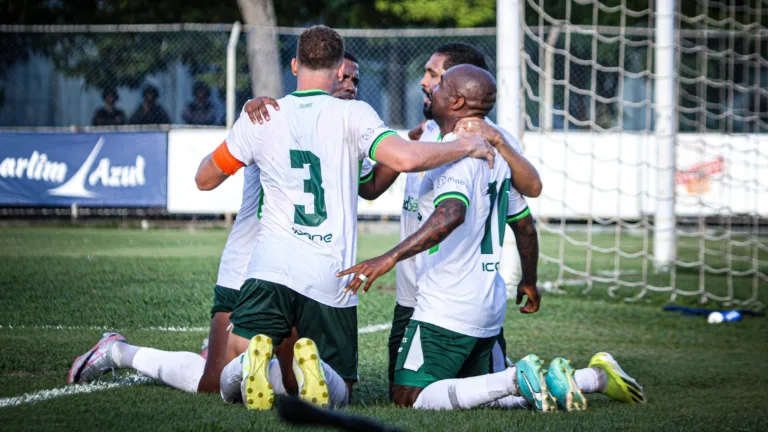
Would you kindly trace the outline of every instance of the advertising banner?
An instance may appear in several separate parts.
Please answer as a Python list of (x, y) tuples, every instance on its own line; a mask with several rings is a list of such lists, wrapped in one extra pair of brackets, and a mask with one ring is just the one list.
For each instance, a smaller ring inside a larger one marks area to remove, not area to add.
[(72, 204), (97, 207), (165, 207), (167, 199), (167, 134), (163, 132), (143, 132), (139, 133), (0, 133), (0, 204), (24, 206), (68, 206)]

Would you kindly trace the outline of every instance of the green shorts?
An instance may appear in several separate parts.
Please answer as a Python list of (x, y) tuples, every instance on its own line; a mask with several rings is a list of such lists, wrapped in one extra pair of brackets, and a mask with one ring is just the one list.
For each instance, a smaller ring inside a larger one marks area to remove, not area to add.
[(411, 320), (408, 325), (398, 353), (394, 379), (395, 385), (424, 388), (432, 383), (446, 379), (471, 377), (490, 373), (492, 349), (497, 337), (483, 338), (477, 338), (454, 332), (432, 324)]
[(322, 304), (282, 285), (256, 279), (247, 279), (241, 289), (239, 299), (230, 318), (233, 325), (233, 333), (248, 339), (258, 334), (264, 334), (271, 337), (275, 346), (279, 345), (284, 339), (291, 336), (293, 327), (297, 329), (298, 336), (312, 339), (318, 346), (321, 359), (328, 364), (345, 380), (357, 380), (358, 333), (357, 324), (357, 307), (336, 308)]
[(389, 354), (388, 375), (390, 381), (394, 381), (395, 368), (399, 349), (403, 340), (408, 324), (414, 312), (414, 308), (402, 306), (398, 304), (395, 305), (391, 331), (389, 336), (388, 347)]
[(231, 313), (234, 309), (239, 297), (240, 292), (241, 291), (217, 285), (214, 288), (214, 296), (213, 305), (211, 309), (211, 317), (213, 317), (215, 313), (220, 312)]

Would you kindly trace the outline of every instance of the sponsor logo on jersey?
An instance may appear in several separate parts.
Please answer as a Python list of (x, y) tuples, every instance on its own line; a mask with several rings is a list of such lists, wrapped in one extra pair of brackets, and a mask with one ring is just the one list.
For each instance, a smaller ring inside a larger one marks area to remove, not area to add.
[(445, 176), (441, 176), (437, 179), (436, 183), (436, 187), (439, 188), (444, 186), (449, 183), (451, 183), (459, 185), (466, 186), (466, 182), (463, 180)]
[(332, 234), (313, 234), (298, 230), (295, 227), (291, 227), (294, 234), (301, 237), (305, 237), (310, 240), (314, 242), (318, 242), (331, 243), (332, 239)]
[(372, 128), (367, 128), (364, 132), (362, 136), (363, 140), (367, 140), (371, 138), (374, 132), (374, 129)]
[(408, 211), (406, 212), (417, 213), (418, 211), (418, 201), (415, 197), (411, 196), (407, 196), (403, 203), (403, 210)]
[(498, 271), (499, 266), (499, 262), (489, 262), (485, 263), (481, 263), (482, 268), (484, 272), (494, 272)]
[(299, 109), (303, 109), (312, 107), (313, 106), (313, 102), (309, 102), (309, 103), (300, 104), (299, 107)]

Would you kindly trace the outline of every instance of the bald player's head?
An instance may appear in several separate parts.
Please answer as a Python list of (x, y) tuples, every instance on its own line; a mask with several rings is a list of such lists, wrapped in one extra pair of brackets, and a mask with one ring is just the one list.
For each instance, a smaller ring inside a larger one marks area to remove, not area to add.
[(432, 112), (436, 121), (442, 126), (451, 119), (455, 120), (469, 116), (485, 117), (492, 109), (496, 100), (496, 81), (488, 71), (473, 65), (463, 64), (451, 68), (443, 74), (438, 84), (433, 88), (432, 107)]

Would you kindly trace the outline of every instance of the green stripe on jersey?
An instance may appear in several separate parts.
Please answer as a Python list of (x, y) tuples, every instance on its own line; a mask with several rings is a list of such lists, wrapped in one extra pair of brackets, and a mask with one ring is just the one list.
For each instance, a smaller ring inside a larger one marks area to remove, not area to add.
[(373, 171), (373, 170), (367, 175), (359, 179), (359, 184), (362, 184), (367, 183), (367, 182), (372, 180), (374, 176)]
[(439, 249), (439, 244), (437, 244), (429, 249), (428, 254), (429, 255), (436, 253)]
[(459, 192), (447, 192), (442, 194), (435, 198), (434, 204), (436, 208), (439, 204), (439, 203), (447, 199), (457, 199), (465, 203), (466, 206), (469, 207), (469, 199), (463, 194)]
[(375, 156), (375, 152), (377, 148), (377, 147), (382, 139), (388, 136), (396, 134), (396, 132), (391, 130), (381, 133), (373, 142), (373, 143), (370, 148), (369, 153), (369, 157), (374, 161), (376, 161)]
[(291, 95), (299, 97), (315, 96), (320, 95), (329, 95), (329, 93), (323, 90), (315, 89), (309, 89), (311, 90), (306, 90), (296, 91), (292, 93), (291, 94)]
[(515, 222), (524, 218), (530, 214), (530, 210), (527, 206), (524, 210), (514, 215), (508, 216), (507, 220), (507, 223)]
[(257, 211), (257, 217), (259, 220), (263, 217), (262, 216), (264, 201), (264, 190), (262, 186), (262, 189), (260, 193), (259, 201)]

